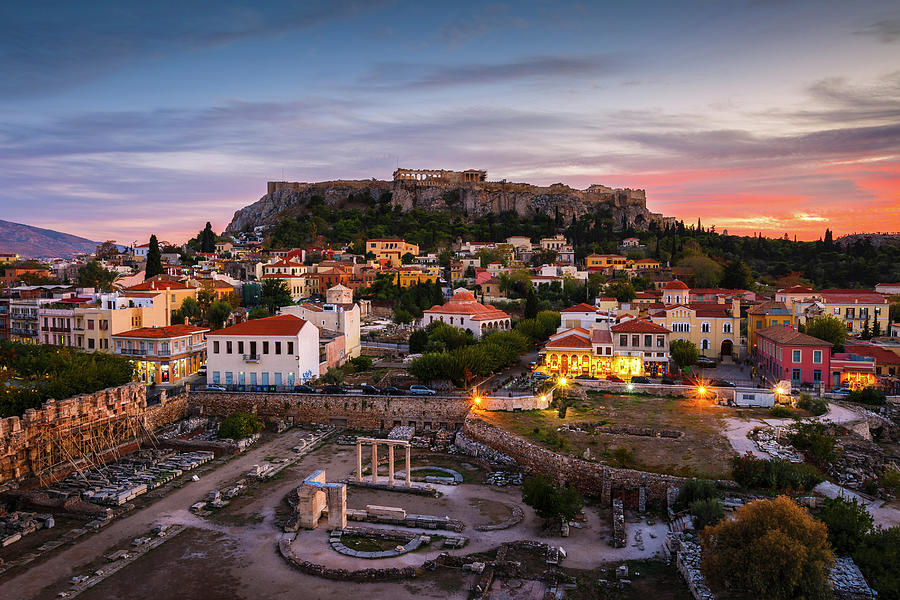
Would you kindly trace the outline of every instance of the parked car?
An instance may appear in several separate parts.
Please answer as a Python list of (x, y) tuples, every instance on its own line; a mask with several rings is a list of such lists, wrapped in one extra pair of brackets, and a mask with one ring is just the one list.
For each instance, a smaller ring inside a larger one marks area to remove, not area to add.
[(710, 382), (710, 386), (715, 387), (728, 387), (733, 388), (737, 386), (734, 383), (723, 379), (714, 379)]
[(380, 393), (383, 395), (404, 395), (404, 391), (396, 387), (392, 386), (388, 386), (381, 388)]
[(848, 395), (850, 394), (852, 390), (848, 388), (841, 387), (832, 390), (832, 393), (842, 395)]
[(537, 365), (536, 361), (531, 361), (528, 366), (529, 370), (533, 370)]
[(675, 379), (668, 377), (663, 377), (661, 381), (662, 384), (667, 385), (674, 385), (677, 383)]
[(535, 372), (533, 373), (532, 374), (532, 378), (536, 379), (547, 380), (545, 379), (550, 379), (550, 376), (542, 372)]
[(226, 390), (225, 386), (216, 384), (207, 384), (204, 388), (208, 391), (226, 391)]
[(618, 376), (612, 375), (608, 375), (606, 378), (607, 381), (618, 382), (623, 382), (623, 379), (619, 378)]
[(436, 391), (431, 389), (426, 386), (422, 385), (410, 385), (409, 390), (410, 394), (414, 395), (431, 396), (436, 395)]
[(295, 385), (292, 390), (296, 393), (302, 393), (311, 394), (318, 393), (316, 389), (310, 386), (303, 384), (299, 385)]
[(199, 367), (197, 371), (197, 375), (206, 376), (207, 374), (207, 365), (203, 365)]
[(379, 389), (374, 386), (367, 384), (361, 384), (360, 388), (363, 394), (370, 395), (376, 395), (381, 393)]
[(348, 390), (342, 386), (338, 385), (324, 385), (321, 391), (324, 394), (344, 394), (348, 393)]
[(704, 356), (700, 356), (698, 359), (696, 364), (701, 367), (709, 368), (713, 368), (716, 366), (716, 362), (714, 359)]
[(633, 376), (630, 381), (631, 383), (635, 383), (646, 384), (651, 383), (651, 381), (648, 377), (642, 376)]
[(584, 380), (596, 380), (596, 378), (592, 376), (586, 374), (583, 374), (576, 376), (575, 379)]

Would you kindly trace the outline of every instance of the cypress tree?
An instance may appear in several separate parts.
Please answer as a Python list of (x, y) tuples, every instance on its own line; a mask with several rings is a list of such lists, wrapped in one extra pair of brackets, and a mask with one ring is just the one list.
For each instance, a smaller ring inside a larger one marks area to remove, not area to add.
[(150, 239), (146, 265), (145, 270), (145, 279), (148, 279), (154, 276), (159, 275), (164, 273), (161, 262), (161, 254), (158, 241), (156, 235), (151, 235)]
[(210, 222), (207, 222), (205, 227), (201, 233), (200, 240), (201, 252), (208, 253), (215, 252), (216, 236), (212, 229)]

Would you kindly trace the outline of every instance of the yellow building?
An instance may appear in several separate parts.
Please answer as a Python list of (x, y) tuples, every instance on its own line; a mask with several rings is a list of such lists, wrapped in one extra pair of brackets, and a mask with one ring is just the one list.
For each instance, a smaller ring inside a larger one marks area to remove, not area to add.
[[(406, 267), (401, 267), (396, 270), (399, 277), (399, 286), (405, 288), (421, 283), (433, 283), (440, 280), (440, 267), (415, 267), (410, 266)], [(393, 279), (396, 283), (397, 278)]]
[(672, 331), (672, 340), (685, 339), (696, 345), (703, 356), (737, 356), (740, 345), (740, 300), (734, 299), (731, 304), (719, 303), (684, 303), (669, 305), (659, 309), (650, 309), (649, 320)]
[(170, 322), (173, 317), (175, 312), (181, 308), (183, 301), (187, 298), (197, 299), (199, 289), (178, 281), (166, 280), (149, 280), (137, 285), (127, 288), (126, 291), (131, 292), (146, 292), (163, 294), (167, 296), (167, 302), (170, 315)]
[(418, 255), (419, 249), (418, 245), (405, 242), (403, 238), (387, 238), (383, 239), (371, 239), (366, 242), (366, 251), (373, 253), (378, 261), (394, 267), (399, 267), (402, 263), (402, 256), (408, 253), (414, 255)]
[(614, 254), (590, 254), (585, 259), (586, 269), (604, 269), (613, 268), (617, 270), (624, 270), (627, 265), (627, 257)]
[(782, 326), (793, 325), (794, 319), (791, 310), (788, 309), (783, 302), (768, 301), (752, 307), (747, 311), (748, 331), (748, 350), (751, 354), (755, 353), (757, 345), (757, 331), (772, 326), (778, 325)]
[(75, 309), (74, 324), (74, 346), (85, 351), (111, 351), (112, 346), (111, 341), (113, 335), (143, 327), (163, 327), (171, 324), (169, 296), (163, 292), (128, 292), (122, 293), (102, 294), (95, 303)]
[(0, 264), (14, 264), (18, 262), (20, 258), (18, 254), (12, 253), (0, 253)]
[(631, 263), (630, 268), (636, 271), (651, 270), (656, 270), (661, 268), (661, 264), (658, 260), (651, 258), (645, 258), (634, 261), (635, 262)]
[(165, 327), (143, 327), (113, 335), (114, 353), (129, 357), (135, 365), (135, 374), (138, 381), (149, 384), (172, 383), (194, 374), (205, 361), (206, 355), (206, 346), (205, 335), (210, 329), (185, 325), (173, 325)]

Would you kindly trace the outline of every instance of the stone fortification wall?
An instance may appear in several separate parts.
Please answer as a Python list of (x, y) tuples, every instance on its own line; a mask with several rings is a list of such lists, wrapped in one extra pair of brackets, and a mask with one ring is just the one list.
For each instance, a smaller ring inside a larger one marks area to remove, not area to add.
[(463, 423), (470, 408), (470, 399), (460, 397), (409, 397), (357, 396), (280, 393), (238, 393), (193, 391), (189, 394), (191, 404), (201, 407), (203, 413), (223, 416), (239, 411), (257, 413), (262, 419), (273, 418), (281, 419), (292, 417), (295, 423), (322, 424), (369, 430), (381, 430), (390, 429), (397, 424), (407, 425), (414, 424), (418, 429), (443, 427), (448, 430), (456, 428)]
[(562, 184), (546, 186), (509, 182), (447, 182), (436, 179), (421, 181), (386, 181), (374, 180), (342, 180), (312, 183), (300, 182), (268, 182), (266, 195), (256, 202), (236, 211), (227, 231), (237, 232), (259, 225), (274, 225), (282, 215), (306, 215), (306, 208), (312, 197), (321, 197), (328, 206), (337, 208), (354, 206), (378, 200), (387, 193), (391, 199), (391, 204), (405, 209), (448, 210), (476, 217), (506, 211), (514, 211), (520, 215), (543, 214), (554, 216), (557, 210), (567, 223), (600, 207), (609, 209), (616, 227), (627, 225), (642, 228), (653, 222), (661, 223), (673, 220), (647, 210), (645, 191), (640, 189), (617, 189), (595, 184), (581, 191)]
[(132, 447), (134, 441), (146, 432), (183, 417), (187, 407), (187, 393), (168, 398), (163, 392), (159, 403), (148, 408), (144, 384), (132, 383), (62, 400), (49, 400), (38, 410), (29, 408), (23, 416), (0, 419), (0, 482), (26, 479), (39, 476), (45, 479), (56, 480), (72, 471), (72, 461), (78, 461), (89, 453), (96, 459), (108, 460)]
[(643, 509), (642, 502), (660, 507), (666, 507), (668, 488), (679, 488), (686, 478), (611, 467), (578, 459), (566, 457), (536, 445), (522, 438), (474, 417), (470, 417), (465, 421), (463, 432), (467, 439), (478, 442), (514, 459), (518, 464), (533, 472), (539, 472), (551, 477), (559, 484), (573, 485), (584, 494), (600, 497), (602, 504), (609, 505), (614, 497), (622, 498), (626, 508)]

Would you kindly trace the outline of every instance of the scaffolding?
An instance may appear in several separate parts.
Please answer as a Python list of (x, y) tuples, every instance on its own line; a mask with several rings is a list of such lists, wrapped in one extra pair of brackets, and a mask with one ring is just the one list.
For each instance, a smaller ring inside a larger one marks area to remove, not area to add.
[(104, 416), (99, 418), (81, 414), (76, 417), (42, 425), (40, 435), (29, 454), (32, 473), (37, 477), (42, 487), (56, 480), (54, 476), (63, 466), (68, 465), (67, 471), (74, 472), (86, 479), (85, 473), (119, 457), (119, 448), (126, 443), (136, 441), (139, 447), (145, 437), (153, 447), (157, 447), (157, 441), (152, 431), (147, 428), (143, 414), (139, 412)]

